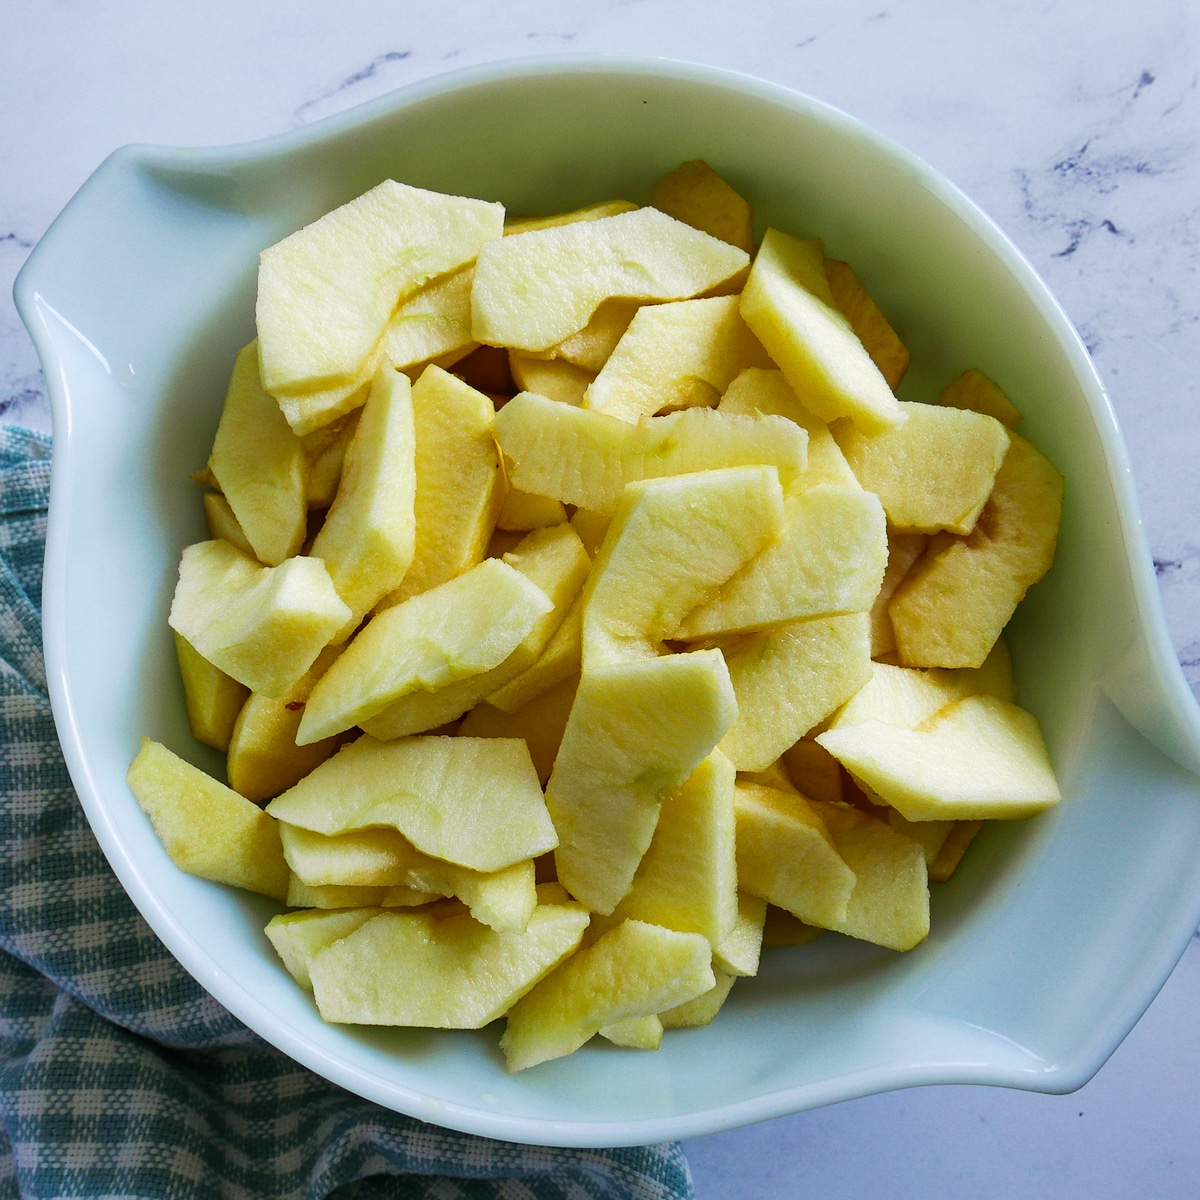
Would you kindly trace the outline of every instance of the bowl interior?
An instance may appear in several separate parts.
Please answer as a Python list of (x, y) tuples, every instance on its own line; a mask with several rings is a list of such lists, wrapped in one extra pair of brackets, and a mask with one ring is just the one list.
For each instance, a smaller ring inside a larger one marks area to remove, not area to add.
[[(483, 69), (417, 86), (317, 127), (258, 145), (203, 151), (128, 148), (102, 166), (46, 237), (18, 282), (18, 300), (43, 357), (55, 408), (56, 455), (46, 590), (47, 653), (59, 730), (81, 798), (109, 860), (152, 926), (200, 982), (267, 1039), (350, 1090), (436, 1123), (520, 1141), (598, 1146), (688, 1136), (893, 1086), (962, 1080), (1064, 1091), (1085, 1081), (1123, 1037), (1162, 983), (1200, 917), (1200, 807), (1196, 780), (1133, 730), (1122, 709), (1163, 745), (1195, 749), (1151, 588), (1116, 426), (1080, 344), (1031, 271), (984, 217), (927, 168), (840, 113), (781, 89), (698, 67), (577, 60)], [(759, 978), (740, 982), (713, 1027), (671, 1033), (657, 1055), (599, 1046), (512, 1078), (504, 1074), (495, 1027), (475, 1034), (328, 1027), (286, 974), (261, 932), (273, 904), (181, 875), (167, 859), (123, 781), (143, 733), (219, 774), (222, 764), (189, 736), (166, 617), (180, 548), (206, 536), (198, 492), (186, 477), (206, 461), (235, 351), (252, 337), (257, 251), (387, 176), (424, 187), (503, 201), (511, 213), (543, 214), (614, 196), (645, 203), (658, 176), (691, 158), (704, 158), (754, 202), (758, 226), (823, 237), (830, 254), (850, 260), (913, 353), (901, 397), (929, 401), (961, 369), (977, 365), (999, 382), (1026, 416), (1020, 431), (1050, 456), (1068, 480), (1058, 563), (1027, 600), (1010, 631), (1023, 703), (1040, 718), (1067, 799), (1058, 809), (1030, 822), (989, 826), (951, 884), (934, 886), (932, 936), (904, 957), (830, 935), (807, 948), (770, 952)]]

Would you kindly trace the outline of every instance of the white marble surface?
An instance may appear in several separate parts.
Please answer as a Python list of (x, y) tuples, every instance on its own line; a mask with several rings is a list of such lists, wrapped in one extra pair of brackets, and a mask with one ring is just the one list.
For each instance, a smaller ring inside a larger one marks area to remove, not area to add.
[[(660, 54), (739, 69), (810, 92), (868, 121), (926, 158), (982, 204), (1033, 260), (1074, 319), (1106, 380), (1127, 439), (1175, 645), (1194, 690), (1200, 691), (1200, 299), (1200, 8), (1183, 0), (809, 0), (801, 5), (762, 0), (512, 0), (508, 3), (356, 0), (173, 0), (2, 0), (0, 20), (0, 414), (5, 421), (48, 425), (38, 363), (7, 296), (12, 278), (51, 219), (107, 152), (124, 143), (215, 144), (250, 139), (304, 124), (419, 78), (467, 64), (533, 53), (603, 51)], [(813, 1197), (1020, 1197), (1069, 1200), (1200, 1195), (1200, 1152), (1195, 1115), (1200, 1094), (1200, 952), (1194, 945), (1145, 1019), (1092, 1084), (1071, 1098), (1051, 1098), (973, 1088), (937, 1088), (878, 1097), (697, 1141), (688, 1146), (701, 1200)]]

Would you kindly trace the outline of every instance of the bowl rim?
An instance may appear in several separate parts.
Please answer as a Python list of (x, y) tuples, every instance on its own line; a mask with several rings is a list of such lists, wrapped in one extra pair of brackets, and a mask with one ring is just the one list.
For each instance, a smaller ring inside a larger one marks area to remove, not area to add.
[[(71, 400), (65, 365), (52, 333), (54, 315), (38, 289), (39, 263), (53, 256), (59, 231), (100, 173), (116, 169), (183, 168), (190, 172), (270, 161), (337, 138), (359, 126), (445, 94), (505, 81), (571, 74), (604, 74), (669, 79), (739, 93), (812, 117), (869, 144), (911, 174), (969, 228), (1010, 273), (1059, 345), (1088, 405), (1104, 458), (1124, 540), (1134, 604), (1158, 685), (1182, 732), (1174, 745), (1158, 747), (1192, 772), (1200, 765), (1200, 710), (1183, 676), (1169, 636), (1140, 515), (1128, 457), (1108, 394), (1074, 325), (1025, 256), (989, 216), (939, 172), (892, 139), (832, 105), (794, 89), (738, 71), (665, 57), (583, 53), (508, 58), (436, 74), (305, 126), (253, 141), (199, 148), (128, 144), (109, 155), (50, 225), (17, 277), (13, 296), (45, 370), (55, 441), (66, 451), (72, 445)], [(871, 1069), (678, 1116), (624, 1121), (547, 1121), (438, 1099), (387, 1080), (337, 1058), (279, 1022), (264, 1023), (265, 1006), (192, 940), (123, 849), (84, 746), (72, 692), (65, 643), (66, 517), (70, 487), (65, 452), (53, 456), (45, 563), (44, 644), (49, 695), (66, 763), (92, 829), (113, 870), (148, 923), (190, 974), (233, 1014), (294, 1060), (366, 1099), (432, 1123), (491, 1138), (566, 1147), (634, 1145), (709, 1134), (806, 1109), (903, 1087), (955, 1083), (991, 1084), (1057, 1093), (1076, 1090), (1096, 1073), (1152, 1001), (1193, 936), (1191, 927), (1163, 952), (1161, 978), (1150, 979), (1136, 1002), (1074, 1058), (1033, 1075), (980, 1064), (972, 1068), (904, 1065)]]

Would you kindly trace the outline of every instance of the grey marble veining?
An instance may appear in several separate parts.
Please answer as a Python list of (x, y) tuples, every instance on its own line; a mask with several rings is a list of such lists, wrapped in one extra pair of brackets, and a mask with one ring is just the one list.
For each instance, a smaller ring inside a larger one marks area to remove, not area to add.
[[(515, 0), (511, 3), (349, 0), (332, 7), (314, 0), (182, 0), (5, 0), (0, 13), (0, 342), (0, 419), (45, 426), (44, 382), (8, 297), (12, 279), (48, 223), (106, 153), (123, 143), (216, 144), (256, 138), (311, 122), (420, 78), (479, 62), (529, 54), (592, 52), (659, 54), (739, 69), (809, 92), (853, 113), (920, 154), (977, 200), (1032, 260), (1073, 319), (1105, 380), (1125, 434), (1174, 644), (1193, 688), (1200, 692), (1200, 82), (1200, 9), (1188, 0), (974, 0), (808, 0), (803, 6), (768, 0)], [(785, 1197), (1031, 1197), (1069, 1200), (1200, 1195), (1200, 1161), (1193, 1114), (1200, 1096), (1200, 951), (1194, 946), (1149, 1014), (1097, 1080), (1077, 1096), (1060, 1099), (946, 1087), (879, 1097), (696, 1142), (690, 1149), (701, 1200), (781, 1200)]]

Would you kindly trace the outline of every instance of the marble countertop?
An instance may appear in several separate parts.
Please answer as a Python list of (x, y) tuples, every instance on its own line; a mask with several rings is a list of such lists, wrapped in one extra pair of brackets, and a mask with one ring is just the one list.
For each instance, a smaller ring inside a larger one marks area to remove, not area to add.
[[(977, 200), (1028, 255), (1073, 318), (1105, 379), (1128, 444), (1170, 628), (1188, 681), (1200, 693), (1200, 174), (1200, 9), (1184, 0), (974, 0), (811, 0), (800, 6), (760, 0), (512, 0), (508, 3), (349, 0), (334, 7), (312, 0), (4, 0), (0, 59), (0, 420), (44, 428), (50, 423), (37, 359), (9, 300), (12, 278), (53, 217), (106, 154), (123, 143), (216, 144), (252, 139), (305, 124), (415, 80), (470, 63), (547, 52), (634, 52), (695, 60), (745, 71), (811, 93), (860, 117), (921, 155)], [(1068, 1200), (1195, 1196), (1200, 1190), (1200, 1146), (1194, 1118), (1200, 1091), (1200, 951), (1195, 942), (1139, 1026), (1092, 1083), (1071, 1097), (1044, 1097), (983, 1088), (941, 1087), (875, 1097), (692, 1142), (687, 1146), (701, 1200), (775, 1200), (802, 1194), (824, 1200), (958, 1196)]]

